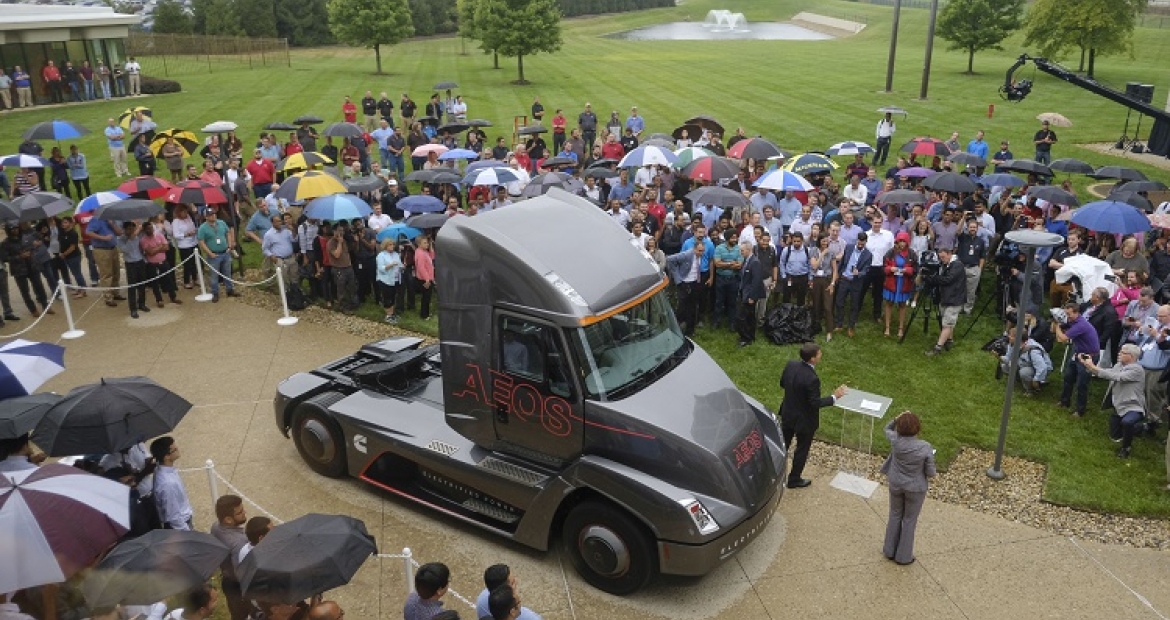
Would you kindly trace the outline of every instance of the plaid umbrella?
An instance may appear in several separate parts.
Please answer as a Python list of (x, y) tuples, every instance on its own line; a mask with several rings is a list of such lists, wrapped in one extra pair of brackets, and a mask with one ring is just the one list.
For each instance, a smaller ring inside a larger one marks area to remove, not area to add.
[(162, 196), (175, 186), (162, 178), (147, 175), (132, 178), (120, 184), (117, 189), (120, 191), (132, 196), (141, 195), (151, 199), (157, 198)]
[(917, 137), (903, 145), (900, 149), (901, 152), (918, 155), (929, 156), (946, 156), (951, 153), (950, 149), (943, 140), (927, 137)]
[(200, 180), (188, 180), (179, 183), (165, 193), (164, 198), (165, 202), (192, 204), (224, 204), (228, 201), (223, 189), (216, 185)]
[(19, 211), (20, 221), (27, 222), (42, 220), (69, 210), (73, 208), (73, 201), (61, 194), (54, 192), (39, 191), (23, 195), (13, 200), (10, 204)]
[(156, 156), (160, 156), (161, 149), (165, 145), (167, 137), (172, 137), (181, 149), (182, 148), (186, 156), (190, 156), (200, 148), (201, 144), (198, 138), (193, 132), (182, 129), (173, 128), (157, 132), (151, 142), (150, 147), (152, 151)]

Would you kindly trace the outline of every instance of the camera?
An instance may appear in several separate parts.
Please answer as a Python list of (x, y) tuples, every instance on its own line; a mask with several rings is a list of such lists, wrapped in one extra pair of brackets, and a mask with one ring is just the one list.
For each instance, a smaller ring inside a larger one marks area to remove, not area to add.
[(918, 261), (919, 273), (924, 277), (928, 278), (937, 275), (941, 267), (941, 262), (936, 251), (932, 250), (925, 250), (920, 255)]
[(1066, 312), (1063, 308), (1052, 308), (1049, 310), (1052, 320), (1063, 327), (1068, 324), (1068, 316)]
[(1077, 354), (1077, 359), (1082, 362), (1091, 360), (1091, 356), (1088, 354), (1080, 353), (1082, 354)]
[(997, 265), (1005, 267), (1010, 266), (1015, 266), (1020, 256), (1020, 250), (1017, 244), (1008, 242), (1004, 242), (998, 249), (993, 258), (993, 262)]

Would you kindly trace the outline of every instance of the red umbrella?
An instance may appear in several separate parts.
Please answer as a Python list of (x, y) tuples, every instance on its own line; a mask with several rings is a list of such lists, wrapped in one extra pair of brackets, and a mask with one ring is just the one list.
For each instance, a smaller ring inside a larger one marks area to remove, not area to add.
[(924, 156), (947, 156), (951, 154), (951, 151), (944, 141), (928, 137), (918, 137), (901, 146), (900, 151), (906, 153)]
[(222, 204), (227, 203), (227, 198), (222, 189), (216, 185), (200, 180), (188, 180), (179, 183), (165, 193), (164, 198), (167, 202), (191, 204)]
[(699, 180), (714, 181), (735, 178), (741, 169), (738, 163), (725, 157), (712, 156), (699, 159), (692, 162), (681, 170), (682, 175), (693, 180)]
[(139, 176), (128, 180), (119, 185), (118, 190), (135, 197), (146, 197), (150, 199), (155, 199), (161, 197), (175, 186), (164, 179), (152, 176)]
[(758, 161), (780, 156), (786, 157), (791, 156), (774, 144), (762, 138), (749, 138), (739, 141), (727, 151), (727, 156), (731, 158), (743, 160), (749, 159), (753, 159)]

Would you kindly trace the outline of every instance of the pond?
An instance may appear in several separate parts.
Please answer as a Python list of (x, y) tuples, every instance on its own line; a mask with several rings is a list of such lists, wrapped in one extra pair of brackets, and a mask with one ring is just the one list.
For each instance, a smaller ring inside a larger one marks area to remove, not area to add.
[(722, 25), (716, 26), (702, 22), (675, 22), (656, 25), (605, 35), (609, 38), (636, 41), (665, 40), (821, 40), (835, 39), (833, 36), (789, 23), (759, 22), (746, 23), (746, 21), (730, 27)]

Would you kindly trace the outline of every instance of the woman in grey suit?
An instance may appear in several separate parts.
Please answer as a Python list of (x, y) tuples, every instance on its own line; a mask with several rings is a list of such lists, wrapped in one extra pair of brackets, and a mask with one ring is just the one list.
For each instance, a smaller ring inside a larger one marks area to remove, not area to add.
[(930, 443), (917, 438), (921, 428), (920, 419), (913, 413), (905, 411), (889, 422), (884, 429), (891, 446), (891, 453), (879, 470), (888, 477), (890, 507), (883, 551), (885, 557), (901, 565), (911, 564), (915, 561), (913, 546), (917, 520), (928, 491), (928, 478), (936, 475), (934, 451)]

